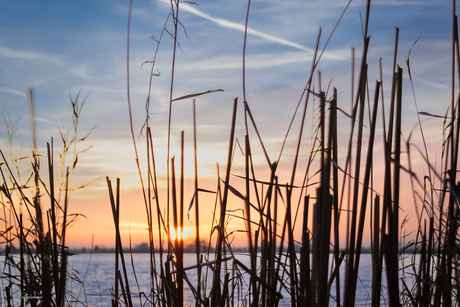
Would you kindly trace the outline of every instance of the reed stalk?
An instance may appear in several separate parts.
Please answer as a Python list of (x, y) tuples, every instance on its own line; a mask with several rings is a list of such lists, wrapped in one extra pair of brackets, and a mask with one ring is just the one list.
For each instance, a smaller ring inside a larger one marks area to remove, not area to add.
[(237, 99), (235, 99), (234, 102), (230, 137), (228, 149), (227, 167), (223, 197), (221, 203), (218, 236), (216, 247), (216, 263), (213, 278), (211, 305), (216, 306), (221, 299), (220, 275), (221, 269), (222, 247), (224, 239), (225, 233), (225, 219), (229, 186), (230, 174), (232, 158), (232, 152), (234, 139), (237, 105)]
[[(147, 186), (145, 190), (133, 129), (129, 88), (129, 34), (132, 0), (128, 20), (127, 79), (130, 120), (136, 163), (145, 204), (149, 239), (150, 293), (145, 299), (139, 298), (139, 304), (164, 307), (189, 305), (187, 290), (193, 294), (195, 306), (279, 306), (284, 295), (291, 306), (328, 306), (333, 298), (337, 306), (356, 306), (365, 231), (369, 227), (371, 234), (372, 279), (370, 304), (378, 307), (382, 298), (388, 300), (389, 306), (459, 306), (458, 232), (460, 183), (456, 180), (460, 139), (460, 101), (455, 95), (455, 78), (460, 79), (459, 42), (455, 0), (453, 5), (451, 106), (444, 118), (444, 135), (440, 173), (429, 157), (417, 103), (408, 57), (406, 61), (424, 149), (418, 151), (426, 163), (428, 175), (421, 181), (412, 168), (413, 144), (409, 135), (406, 153), (401, 147), (403, 112), (403, 69), (397, 65), (399, 31), (396, 27), (389, 113), (386, 119), (383, 80), (376, 81), (372, 109), (369, 102), (369, 128), (365, 123), (365, 99), (371, 100), (368, 87), (368, 68), (370, 8), (371, 0), (367, 1), (363, 30), (363, 52), (355, 87), (354, 52), (352, 48), (352, 68), (351, 115), (351, 124), (344, 156), (339, 160), (339, 106), (336, 87), (328, 99), (329, 84), (324, 88), (318, 71), (318, 91), (313, 84), (313, 77), (325, 48), (319, 49), (321, 31), (320, 27), (308, 79), (285, 136), (277, 160), (272, 159), (265, 145), (246, 97), (246, 49), (249, 18), (250, 0), (247, 7), (243, 49), (243, 96), (245, 133), (243, 174), (235, 174), (234, 159), (239, 143), (237, 139), (237, 98), (233, 104), (225, 177), (221, 178), (218, 162), (216, 189), (212, 191), (200, 187), (198, 179), (198, 142), (195, 97), (221, 90), (214, 90), (173, 98), (179, 21), (179, 1), (170, 1), (174, 32), (170, 33), (174, 41), (170, 89), (167, 140), (166, 203), (161, 205), (152, 133), (147, 113), (146, 128)], [(30, 90), (33, 152), (31, 178), (33, 183), (32, 198), (27, 197), (4, 157), (0, 170), (4, 183), (1, 187), (2, 196), (12, 205), (10, 222), (19, 225), (20, 260), (18, 282), (21, 295), (44, 294), (43, 306), (65, 306), (69, 301), (65, 282), (69, 279), (66, 234), (69, 221), (68, 209), (73, 169), (78, 160), (75, 153), (72, 168), (67, 168), (59, 189), (55, 191), (55, 166), (53, 160), (53, 143), (47, 145), (49, 184), (45, 185), (39, 174), (39, 159), (35, 138), (33, 94)], [(173, 102), (193, 98), (193, 194), (190, 206), (195, 205), (195, 265), (184, 267), (184, 241), (181, 235), (184, 228), (184, 206), (188, 181), (184, 172), (186, 161), (185, 131), (181, 131), (180, 150), (180, 170), (176, 173), (175, 157), (170, 158)], [(114, 193), (111, 181), (106, 177), (115, 230), (115, 258), (113, 306), (133, 305), (121, 237), (120, 179)], [(418, 227), (415, 239), (402, 249), (400, 245), (405, 239), (404, 221), (400, 221), (400, 195), (406, 184), (402, 179), (403, 172), (410, 175)], [(295, 117), (302, 106), (299, 130), (292, 153), (289, 177), (286, 184), (279, 184), (282, 154)], [(382, 186), (374, 188), (374, 145), (380, 106), (382, 115), (384, 163), (381, 167), (385, 174)], [(201, 192), (216, 193), (207, 251), (200, 246), (201, 210), (213, 207), (198, 196)], [(236, 232), (246, 233), (249, 259), (246, 265), (233, 250), (232, 241)], [(261, 177), (250, 136), (250, 125), (254, 132), (267, 166), (266, 178)], [(309, 157), (303, 156), (305, 128), (308, 124), (307, 111), (312, 113)], [(43, 218), (40, 190), (50, 197), (50, 209)], [(26, 214), (16, 212), (13, 190), (26, 208)], [(409, 266), (400, 260), (411, 245), (415, 248)], [(12, 301), (14, 277), (9, 276), (9, 285), (5, 290), (8, 301)], [(232, 231), (229, 226), (234, 218), (243, 222), (245, 228)], [(73, 105), (75, 132), (81, 106), (74, 100)], [(13, 226), (0, 233), (12, 246)], [(242, 205), (236, 210), (230, 209), (230, 192)], [(302, 163), (306, 163), (302, 184), (297, 184), (299, 174)], [(400, 158), (407, 154), (409, 167), (404, 167)], [(196, 285), (187, 275), (192, 271), (197, 274)], [(231, 176), (243, 183), (242, 194)], [(172, 221), (176, 234), (173, 241), (169, 226)], [(403, 276), (410, 274), (414, 277), (411, 285)], [(27, 218), (32, 222), (29, 230), (23, 223)], [(382, 61), (379, 61), (380, 79), (383, 77)], [(346, 237), (346, 245), (341, 248), (341, 237)], [(344, 264), (346, 269), (344, 277), (339, 271)], [(418, 188), (423, 189), (424, 197), (418, 196)], [(385, 270), (387, 282), (384, 286), (382, 275)], [(341, 231), (344, 221), (347, 227), (346, 234)], [(367, 152), (362, 148), (367, 136)], [(28, 279), (31, 273), (36, 275), (33, 282)], [(154, 235), (154, 227), (158, 227), (158, 237)], [(350, 210), (342, 209), (347, 201)], [(345, 211), (346, 221), (339, 219)], [(60, 130), (63, 143), (67, 139)], [(60, 199), (61, 192), (65, 194), (62, 203)], [(317, 162), (319, 166), (317, 170), (312, 165)], [(148, 103), (151, 90), (151, 72)], [(336, 292), (331, 291), (334, 282)]]

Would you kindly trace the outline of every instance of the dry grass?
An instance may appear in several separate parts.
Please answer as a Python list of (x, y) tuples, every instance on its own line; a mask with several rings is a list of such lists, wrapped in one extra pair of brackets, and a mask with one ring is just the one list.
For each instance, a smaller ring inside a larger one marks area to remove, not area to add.
[[(222, 178), (217, 167), (216, 189), (211, 191), (200, 188), (198, 172), (195, 98), (215, 90), (183, 96), (177, 99), (193, 99), (194, 187), (196, 265), (185, 269), (183, 261), (184, 248), (182, 239), (171, 240), (170, 223), (177, 229), (183, 227), (185, 178), (184, 171), (184, 131), (181, 135), (180, 171), (177, 179), (176, 157), (169, 157), (171, 119), (168, 128), (168, 148), (166, 200), (159, 198), (154, 145), (150, 131), (151, 123), (146, 121), (147, 174), (141, 172), (134, 133), (133, 140), (144, 197), (150, 245), (150, 294), (138, 300), (140, 305), (163, 306), (184, 306), (184, 291), (191, 291), (197, 306), (277, 306), (281, 299), (290, 301), (291, 306), (326, 306), (333, 302), (338, 306), (355, 306), (365, 228), (371, 229), (372, 255), (371, 306), (380, 306), (383, 299), (391, 306), (458, 306), (460, 302), (458, 267), (459, 263), (459, 203), (460, 187), (456, 180), (460, 131), (459, 119), (460, 101), (455, 95), (455, 85), (453, 81), (451, 113), (445, 115), (445, 136), (442, 160), (443, 169), (438, 173), (429, 157), (424, 138), (423, 150), (418, 150), (409, 140), (402, 144), (403, 69), (396, 65), (399, 33), (396, 29), (389, 115), (386, 120), (382, 80), (376, 81), (373, 96), (368, 91), (367, 58), (369, 43), (368, 29), (370, 5), (368, 0), (364, 25), (363, 52), (353, 96), (346, 156), (339, 159), (338, 138), (339, 103), (335, 87), (331, 95), (323, 89), (317, 66), (324, 50), (319, 51), (320, 29), (308, 81), (288, 129), (277, 160), (270, 160), (247, 100), (240, 102), (235, 98), (229, 121), (229, 137), (226, 170)], [(48, 149), (50, 183), (46, 185), (40, 179), (37, 153), (33, 154), (34, 163), (31, 171), (35, 196), (30, 200), (23, 193), (5, 157), (0, 169), (3, 177), (2, 200), (6, 229), (1, 234), (8, 247), (15, 238), (20, 239), (21, 253), (19, 264), (7, 253), (5, 265), (18, 268), (21, 276), (5, 275), (2, 279), (8, 281), (7, 292), (16, 287), (21, 292), (50, 298), (43, 306), (66, 305), (65, 281), (67, 277), (65, 237), (68, 186), (59, 190), (67, 193), (61, 206), (54, 195), (52, 147)], [(119, 197), (120, 179), (114, 194), (111, 180), (107, 178), (116, 236), (113, 306), (134, 306), (119, 229), (120, 202)], [(421, 187), (424, 192), (420, 211), (416, 204), (418, 227), (415, 238), (401, 250), (399, 246), (405, 235), (400, 232), (406, 221), (399, 218), (401, 189), (413, 189), (415, 204), (421, 199), (415, 190)], [(244, 191), (240, 191), (231, 184), (233, 156), (238, 145), (235, 136), (238, 106), (244, 107), (245, 132), (244, 153)], [(289, 183), (279, 184), (278, 165), (298, 110), (302, 110)], [(227, 225), (230, 217), (244, 220), (248, 243), (249, 265), (243, 263), (233, 251)], [(379, 107), (382, 111), (384, 150), (383, 187), (373, 187), (375, 144)], [(209, 246), (205, 251), (200, 244), (200, 210), (203, 206), (214, 207), (213, 226), (209, 235)], [(169, 118), (172, 111), (175, 63), (177, 42), (179, 1), (171, 0), (171, 16), (174, 26), (174, 41)], [(413, 147), (425, 160), (430, 174), (422, 179), (413, 173), (410, 161)], [(23, 226), (22, 215), (14, 211), (13, 219), (5, 217), (14, 209), (12, 191), (19, 194), (32, 221), (30, 227)], [(266, 157), (268, 176), (263, 178), (255, 172), (253, 150), (258, 145)], [(459, 63), (459, 47), (456, 15), (453, 15), (452, 80), (455, 80), (455, 63)], [(47, 186), (52, 205), (45, 224), (38, 194), (40, 186)], [(305, 144), (303, 134), (307, 121), (307, 108), (313, 108), (318, 120), (312, 122), (311, 144)], [(228, 209), (230, 194), (243, 201), (243, 214), (237, 215)], [(199, 195), (210, 192), (216, 195), (215, 204), (202, 204)], [(309, 157), (301, 157), (300, 148), (306, 145), (311, 148)], [(403, 251), (408, 252), (411, 247), (412, 253), (402, 266)], [(411, 285), (401, 276), (401, 272), (413, 276)], [(401, 173), (409, 174), (411, 182), (401, 182)], [(300, 241), (294, 237), (294, 229), (302, 229)], [(293, 183), (300, 174), (304, 179), (300, 187)], [(299, 166), (301, 159), (308, 161), (304, 173)], [(25, 278), (24, 273), (32, 269), (35, 279)], [(257, 140), (250, 140), (249, 129), (256, 131)], [(197, 283), (191, 283), (188, 274), (197, 274)], [(418, 111), (420, 132), (424, 136), (420, 115), (428, 115)], [(409, 167), (402, 167), (405, 149)], [(26, 269), (25, 255), (29, 255), (31, 260)], [(321, 166), (312, 176), (315, 162)], [(341, 233), (343, 223), (347, 225), (347, 233)], [(154, 237), (154, 227), (158, 227), (159, 237)], [(73, 108), (81, 111), (81, 106), (73, 102)], [(365, 123), (366, 109), (369, 113), (369, 123)], [(250, 4), (249, 0), (246, 23), (247, 28)], [(345, 236), (347, 245), (339, 246)], [(72, 176), (66, 174), (66, 186)], [(308, 188), (314, 180), (316, 189)], [(410, 76), (409, 57), (406, 65)], [(318, 86), (313, 85), (316, 73)], [(319, 104), (316, 110), (311, 102)], [(336, 293), (330, 292), (334, 284)], [(243, 89), (246, 82), (243, 72)], [(74, 155), (74, 167), (78, 159)], [(59, 221), (57, 211), (62, 213)]]

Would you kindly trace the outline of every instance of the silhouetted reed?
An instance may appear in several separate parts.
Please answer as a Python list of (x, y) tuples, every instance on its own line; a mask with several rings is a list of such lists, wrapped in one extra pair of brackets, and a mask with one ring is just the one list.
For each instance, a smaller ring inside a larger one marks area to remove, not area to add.
[[(368, 0), (364, 26), (363, 51), (356, 90), (352, 89), (351, 131), (349, 135), (344, 167), (339, 165), (338, 137), (338, 97), (335, 87), (330, 98), (321, 85), (321, 74), (318, 72), (318, 91), (312, 83), (323, 50), (318, 52), (321, 29), (318, 37), (309, 78), (290, 125), (277, 160), (272, 161), (267, 153), (245, 93), (245, 51), (247, 32), (244, 37), (243, 60), (243, 103), (235, 100), (232, 115), (225, 178), (221, 178), (218, 167), (215, 209), (213, 219), (217, 231), (214, 245), (211, 232), (208, 250), (201, 250), (199, 242), (199, 194), (207, 190), (199, 189), (197, 167), (197, 145), (195, 100), (193, 100), (194, 180), (194, 196), (196, 221), (196, 265), (198, 280), (197, 285), (190, 285), (182, 264), (183, 249), (177, 240), (173, 245), (169, 231), (169, 212), (166, 217), (161, 213), (173, 210), (174, 228), (180, 228), (178, 221), (183, 219), (183, 131), (181, 139), (180, 205), (178, 210), (176, 178), (173, 159), (169, 160), (171, 121), (168, 126), (168, 166), (167, 200), (162, 212), (158, 195), (156, 176), (149, 175), (149, 184), (155, 197), (158, 219), (160, 252), (160, 270), (151, 270), (161, 281), (152, 292), (152, 305), (178, 306), (183, 304), (183, 280), (186, 280), (198, 306), (277, 306), (283, 297), (282, 292), (287, 293), (292, 306), (327, 306), (332, 296), (338, 306), (355, 306), (356, 296), (366, 217), (370, 216), (372, 271), (371, 306), (380, 306), (382, 297), (387, 300), (390, 306), (411, 305), (423, 306), (458, 305), (457, 293), (458, 207), (457, 187), (454, 182), (458, 151), (458, 107), (451, 105), (452, 115), (445, 118), (446, 137), (444, 155), (446, 175), (439, 175), (432, 165), (424, 142), (424, 153), (418, 152), (425, 158), (430, 175), (424, 181), (423, 212), (416, 211), (419, 227), (415, 241), (410, 241), (403, 250), (399, 246), (403, 237), (400, 231), (400, 189), (407, 184), (400, 182), (401, 171), (410, 174), (412, 189), (421, 183), (410, 167), (410, 137), (406, 144), (410, 169), (401, 167), (402, 147), (402, 115), (403, 69), (396, 65), (399, 30), (396, 29), (389, 115), (388, 123), (385, 118), (385, 105), (382, 80), (375, 82), (373, 104), (369, 107), (369, 125), (364, 122), (368, 92), (368, 68), (367, 57), (370, 38), (367, 33), (369, 21), (370, 3)], [(229, 192), (243, 202), (244, 213), (238, 217), (244, 221), (248, 244), (249, 267), (242, 263), (232, 251), (226, 227), (228, 218), (236, 216), (227, 207)], [(290, 182), (280, 185), (277, 169), (293, 121), (300, 106), (302, 111)], [(302, 186), (293, 185), (299, 172), (300, 148), (310, 100), (320, 104), (314, 111), (318, 119), (313, 125), (309, 156)], [(375, 135), (380, 104), (382, 109), (384, 161), (383, 194), (378, 194), (372, 184)], [(234, 134), (237, 104), (243, 104), (245, 121), (244, 175), (231, 175), (233, 153), (237, 146)], [(250, 129), (254, 130), (265, 158), (270, 176), (264, 180), (256, 176), (249, 134)], [(433, 175), (443, 184), (439, 212), (434, 211), (434, 194)], [(170, 101), (194, 98), (214, 91), (191, 94), (173, 100), (175, 53), (173, 59)], [(173, 0), (171, 16), (174, 20), (174, 42), (176, 47), (179, 3)], [(408, 247), (414, 247), (412, 262), (407, 266), (401, 267), (402, 252), (408, 253)], [(400, 272), (412, 270), (415, 277), (410, 286), (400, 276)], [(340, 247), (341, 232), (339, 225), (347, 222), (346, 246)], [(244, 179), (244, 194), (231, 183), (232, 177)], [(320, 169), (310, 176), (312, 163), (319, 158)], [(241, 297), (238, 282), (242, 278), (247, 282)], [(214, 253), (214, 260), (203, 263), (203, 255)], [(453, 53), (459, 48), (455, 24)], [(149, 174), (155, 174), (155, 160), (149, 161)], [(295, 240), (294, 231), (298, 227), (302, 228), (300, 241)], [(313, 195), (308, 189), (312, 180), (317, 187)], [(285, 216), (280, 218), (280, 201), (285, 207)], [(420, 116), (427, 113), (419, 112), (419, 127), (423, 136)], [(429, 216), (429, 229), (427, 233), (425, 215)], [(447, 213), (443, 208), (444, 201), (449, 203)], [(341, 276), (340, 266), (345, 266), (345, 275)], [(154, 157), (152, 146), (148, 151), (148, 156)], [(249, 0), (246, 22), (247, 29), (250, 4)], [(350, 204), (349, 209), (341, 208), (345, 202)], [(386, 284), (382, 283), (382, 274), (386, 274)], [(347, 186), (353, 188), (351, 193), (346, 193)], [(244, 299), (235, 301), (235, 294)], [(410, 77), (410, 66), (407, 58), (407, 67)], [(337, 292), (331, 293), (333, 283)], [(296, 221), (299, 210), (302, 218)], [(309, 212), (314, 214), (309, 222)], [(161, 248), (166, 243), (169, 250)], [(148, 132), (151, 124), (146, 121)], [(171, 192), (172, 203), (168, 200)], [(300, 245), (300, 252), (295, 248)]]
[[(321, 28), (318, 34), (309, 77), (282, 143), (278, 158), (273, 161), (268, 153), (246, 97), (245, 53), (250, 4), (248, 0), (243, 53), (243, 101), (234, 100), (232, 113), (228, 114), (229, 134), (227, 161), (223, 177), (217, 164), (216, 186), (214, 190), (200, 186), (197, 161), (198, 143), (195, 98), (222, 90), (211, 90), (173, 98), (174, 73), (177, 43), (179, 0), (171, 0), (171, 14), (167, 17), (173, 19), (174, 31), (169, 33), (174, 40), (167, 140), (167, 158), (165, 200), (160, 197), (154, 146), (149, 118), (145, 122), (147, 170), (143, 172), (139, 160), (129, 104), (132, 136), (147, 218), (149, 240), (150, 284), (151, 292), (139, 298), (139, 306), (184, 306), (186, 291), (190, 291), (196, 306), (278, 306), (282, 300), (289, 300), (291, 306), (327, 306), (333, 301), (336, 306), (355, 307), (360, 275), (359, 268), (363, 250), (363, 237), (366, 228), (370, 230), (372, 274), (370, 301), (372, 306), (380, 306), (383, 299), (390, 306), (459, 306), (459, 207), (460, 185), (456, 180), (460, 137), (460, 101), (454, 81), (460, 79), (460, 72), (455, 63), (460, 63), (457, 18), (453, 2), (452, 75), (450, 114), (436, 115), (417, 110), (418, 127), (422, 135), (423, 150), (411, 143), (412, 131), (405, 140), (402, 132), (403, 82), (404, 69), (397, 65), (399, 31), (396, 27), (389, 109), (383, 97), (383, 80), (377, 80), (370, 94), (368, 74), (368, 55), (370, 39), (368, 32), (371, 1), (367, 1), (360, 68), (356, 77), (354, 70), (354, 48), (352, 52), (352, 107), (349, 114), (342, 109), (336, 89), (322, 86), (321, 74), (317, 68), (324, 50), (319, 50)], [(13, 235), (13, 226), (1, 233), (9, 246), (16, 236), (21, 243), (19, 264), (6, 252), (5, 260), (10, 266), (19, 268), (20, 277), (6, 274), (9, 285), (5, 292), (11, 298), (11, 285), (18, 285), (22, 294), (47, 296), (42, 305), (63, 306), (70, 294), (65, 292), (66, 264), (65, 230), (67, 223), (67, 193), (62, 207), (57, 203), (54, 193), (52, 146), (48, 146), (50, 211), (47, 224), (43, 222), (38, 188), (40, 184), (37, 153), (33, 151), (34, 167), (32, 172), (36, 194), (31, 201), (24, 194), (4, 156), (1, 170), (3, 178), (2, 192), (4, 211), (13, 210), (19, 233)], [(190, 206), (195, 206), (195, 265), (184, 268), (184, 245), (180, 232), (184, 228), (185, 152), (184, 131), (181, 132), (178, 175), (176, 168), (176, 157), (170, 157), (172, 101), (193, 99), (193, 196)], [(115, 194), (109, 177), (107, 181), (115, 228), (115, 264), (112, 306), (134, 306), (135, 302), (130, 286), (119, 228), (120, 182), (117, 178)], [(420, 116), (439, 117), (444, 120), (444, 136), (441, 161), (434, 161), (429, 157)], [(401, 209), (400, 193), (410, 185), (413, 192), (418, 227), (415, 236), (404, 247), (399, 246), (405, 239), (403, 228), (407, 220), (399, 217)], [(248, 262), (244, 263), (233, 250), (228, 223), (231, 218), (241, 220), (245, 226)], [(301, 122), (292, 155), (292, 169), (285, 184), (279, 176), (280, 162), (295, 118)], [(240, 145), (235, 135), (239, 106), (244, 109), (245, 137), (243, 149), (244, 174), (232, 173), (235, 151)], [(377, 125), (381, 118), (383, 125), (383, 180), (377, 188), (373, 181)], [(200, 211), (204, 206), (213, 207), (212, 220), (207, 249), (202, 247), (200, 233)], [(345, 155), (339, 159), (339, 110), (351, 121)], [(17, 214), (10, 191), (18, 192), (32, 222), (30, 227), (24, 227), (22, 213)], [(412, 170), (411, 159), (414, 151), (425, 160), (428, 175), (422, 179)], [(256, 172), (253, 152), (259, 145), (266, 163), (265, 179)], [(308, 112), (312, 113), (310, 141), (307, 145), (304, 136)], [(230, 196), (241, 201), (241, 215), (229, 209)], [(214, 193), (215, 202), (206, 204), (199, 197), (203, 193)], [(306, 145), (310, 147), (309, 156), (302, 156), (299, 149)], [(406, 62), (411, 86), (412, 80), (408, 55)], [(187, 274), (196, 274), (196, 284), (192, 283)], [(408, 174), (410, 182), (401, 181), (401, 174)], [(35, 243), (36, 254), (32, 255), (31, 241)], [(257, 139), (251, 140), (249, 131), (254, 131)], [(365, 122), (365, 111), (369, 112), (369, 123)], [(31, 270), (34, 274), (34, 280), (26, 276)], [(305, 170), (300, 169), (301, 162), (306, 162)], [(175, 231), (175, 238), (171, 233), (171, 222)], [(57, 215), (59, 209), (62, 215), (60, 223)], [(66, 175), (66, 185), (72, 176)], [(382, 79), (382, 65), (380, 61), (380, 75)], [(245, 183), (240, 191), (238, 183)], [(151, 93), (151, 78), (148, 101)]]
[[(4, 229), (0, 233), (5, 249), (4, 261), (0, 277), (2, 285), (6, 284), (1, 292), (7, 294), (0, 300), (8, 306), (64, 306), (69, 305), (71, 301), (80, 303), (80, 296), (76, 297), (66, 289), (66, 281), (72, 280), (80, 282), (67, 267), (68, 259), (68, 248), (66, 244), (66, 230), (81, 214), (68, 215), (68, 205), (71, 189), (71, 182), (73, 171), (77, 165), (79, 154), (88, 149), (77, 151), (76, 144), (82, 142), (90, 135), (78, 136), (78, 122), (85, 100), (79, 103), (79, 94), (75, 99), (71, 99), (73, 128), (72, 135), (59, 129), (63, 147), (60, 157), (60, 162), (56, 168), (54, 161), (53, 139), (47, 145), (47, 166), (48, 178), (42, 176), (40, 170), (40, 160), (41, 156), (38, 152), (36, 143), (33, 90), (29, 89), (29, 98), (31, 113), (32, 155), (18, 157), (13, 151), (13, 136), (17, 127), (17, 122), (12, 126), (6, 124), (10, 142), (7, 150), (9, 158), (0, 150), (2, 161), (0, 165), (2, 180), (0, 201), (2, 205)], [(24, 174), (20, 161), (31, 159), (32, 168), (25, 172), (26, 181), (22, 178)], [(66, 157), (68, 153), (73, 153), (72, 162), (72, 167), (66, 167)], [(19, 244), (19, 258), (14, 255), (15, 244)], [(49, 197), (49, 203), (45, 204), (45, 196)], [(77, 188), (84, 188), (86, 184)]]

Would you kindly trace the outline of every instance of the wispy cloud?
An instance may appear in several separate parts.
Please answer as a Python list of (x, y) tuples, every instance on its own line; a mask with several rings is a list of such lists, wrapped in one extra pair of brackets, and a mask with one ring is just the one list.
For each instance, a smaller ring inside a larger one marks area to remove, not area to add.
[[(299, 63), (306, 63), (312, 60), (303, 52), (295, 51), (276, 54), (265, 54), (249, 55), (246, 59), (246, 69), (263, 69)], [(198, 69), (203, 70), (241, 69), (241, 56), (237, 55), (224, 55), (220, 56), (212, 57), (196, 63), (186, 63), (182, 65), (182, 69), (190, 71), (194, 71)], [(349, 61), (349, 50), (345, 50), (336, 50), (333, 52), (324, 53), (323, 58), (332, 60)]]
[(4, 47), (0, 46), (0, 57), (4, 57), (22, 60), (42, 60), (53, 63), (61, 65), (65, 64), (64, 61), (60, 60), (58, 56), (55, 55), (36, 52), (25, 51), (21, 50), (16, 50), (6, 47)]
[(0, 87), (0, 92), (4, 92), (9, 93), (23, 97), (27, 97), (26, 93), (24, 92), (26, 91), (20, 91), (15, 89), (9, 88)]
[(405, 5), (424, 6), (438, 6), (440, 5), (439, 1), (429, 1), (415, 0), (411, 1), (411, 0), (406, 1), (396, 0), (378, 0), (374, 2), (374, 4), (385, 5), (391, 5), (398, 6)]
[[(308, 57), (306, 57), (304, 53), (296, 51), (297, 52), (288, 52), (280, 54), (259, 54), (256, 56), (251, 55), (247, 57), (246, 68), (249, 69), (262, 69), (291, 64), (298, 63), (308, 62)], [(198, 69), (203, 70), (211, 70), (234, 69), (241, 69), (241, 56), (237, 55), (223, 55), (221, 56), (211, 57), (199, 62), (186, 63), (182, 65), (182, 69), (190, 71), (194, 71)]]
[[(213, 22), (223, 27), (236, 30), (243, 32), (245, 31), (245, 25), (227, 20), (221, 18), (217, 18), (205, 13), (204, 13), (188, 4), (181, 3), (181, 10), (185, 11), (205, 19)], [(285, 39), (256, 30), (252, 28), (248, 27), (247, 33), (267, 40), (276, 43), (292, 47), (301, 50), (314, 54), (312, 49), (297, 43), (289, 41)], [(169, 0), (157, 0), (160, 2), (170, 5)]]
[(76, 65), (70, 68), (70, 73), (83, 79), (87, 80), (91, 80), (94, 78), (90, 75), (88, 66), (84, 65)]
[(125, 221), (120, 221), (120, 227), (123, 228), (129, 228), (133, 229), (137, 228), (146, 229), (147, 227), (148, 226), (144, 223), (134, 222), (123, 220)]

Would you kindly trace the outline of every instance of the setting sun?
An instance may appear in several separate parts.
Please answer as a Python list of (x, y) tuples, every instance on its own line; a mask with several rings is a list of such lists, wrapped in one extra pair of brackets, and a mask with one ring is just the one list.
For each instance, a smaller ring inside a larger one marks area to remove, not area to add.
[[(183, 230), (179, 227), (178, 226), (177, 231), (179, 234), (179, 239), (186, 239), (193, 233), (194, 229), (191, 227), (184, 227)], [(176, 230), (174, 227), (170, 227), (170, 231), (171, 239), (172, 240), (174, 241), (176, 238)]]

